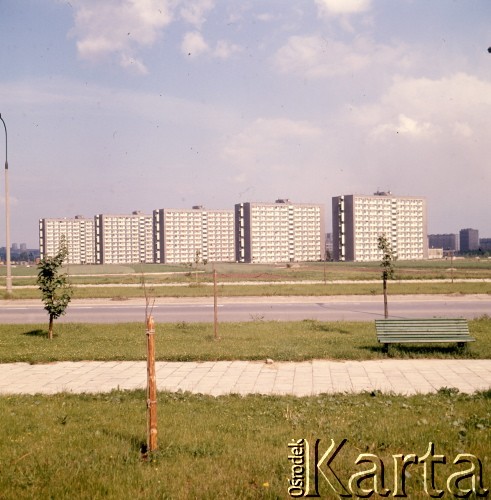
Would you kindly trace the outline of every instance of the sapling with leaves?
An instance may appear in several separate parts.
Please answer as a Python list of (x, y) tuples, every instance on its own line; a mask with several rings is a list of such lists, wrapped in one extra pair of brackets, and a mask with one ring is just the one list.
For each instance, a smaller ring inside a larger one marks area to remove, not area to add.
[(383, 292), (384, 296), (384, 317), (388, 318), (387, 279), (393, 279), (394, 275), (394, 261), (397, 259), (388, 240), (385, 234), (378, 236), (378, 247), (382, 252), (382, 260), (380, 265), (382, 268)]
[(68, 250), (65, 241), (62, 239), (58, 253), (54, 256), (46, 256), (38, 263), (38, 270), (37, 283), (41, 291), (45, 309), (49, 315), (48, 339), (53, 339), (53, 326), (54, 320), (65, 314), (67, 308), (72, 296), (72, 289), (68, 280), (68, 275), (61, 272), (62, 265), (68, 255)]
[[(201, 264), (205, 267), (208, 262), (207, 258), (202, 258), (201, 254), (201, 250), (197, 249), (196, 248), (195, 255), (194, 263), (195, 269), (195, 281), (197, 286), (198, 284), (198, 277), (199, 267)], [(191, 263), (189, 267), (193, 267), (193, 263)]]

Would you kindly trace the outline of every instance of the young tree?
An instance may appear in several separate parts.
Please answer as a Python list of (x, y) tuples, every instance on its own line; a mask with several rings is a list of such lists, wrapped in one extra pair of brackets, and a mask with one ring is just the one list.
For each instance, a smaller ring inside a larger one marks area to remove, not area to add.
[(42, 293), (42, 300), (49, 315), (49, 321), (48, 338), (53, 339), (53, 321), (65, 313), (72, 296), (72, 290), (67, 278), (67, 274), (60, 273), (62, 265), (68, 254), (68, 250), (64, 241), (62, 241), (58, 253), (53, 257), (46, 256), (38, 263), (38, 272), (37, 283)]
[(201, 264), (205, 267), (208, 262), (207, 258), (202, 258), (201, 255), (201, 250), (196, 248), (195, 252), (195, 256), (194, 263), (190, 263), (189, 266), (192, 268), (194, 264), (195, 270), (195, 282), (197, 286), (198, 284), (198, 277), (199, 267)]
[(378, 248), (383, 251), (382, 260), (380, 265), (382, 268), (383, 289), (384, 297), (384, 317), (388, 319), (387, 285), (387, 280), (393, 278), (394, 274), (394, 269), (393, 264), (396, 259), (390, 244), (385, 235), (385, 234), (378, 236)]

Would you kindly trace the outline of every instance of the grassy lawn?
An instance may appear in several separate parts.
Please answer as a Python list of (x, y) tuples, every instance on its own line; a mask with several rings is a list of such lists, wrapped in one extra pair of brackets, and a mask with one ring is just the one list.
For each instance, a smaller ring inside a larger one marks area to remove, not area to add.
[[(394, 482), (394, 455), (426, 454), (430, 441), (435, 444), (435, 455), (445, 455), (447, 464), (436, 464), (435, 487), (444, 490), (447, 499), (446, 480), (453, 473), (468, 468), (452, 464), (458, 453), (470, 453), (481, 460), (484, 486), (491, 489), (491, 391), (470, 395), (457, 394), (453, 389), (442, 389), (438, 394), (407, 397), (376, 393), (325, 395), (301, 398), (290, 396), (225, 396), (216, 398), (185, 393), (160, 393), (158, 406), (159, 428), (159, 451), (145, 458), (140, 449), (146, 438), (146, 394), (142, 391), (89, 395), (58, 394), (51, 396), (0, 396), (0, 499), (66, 498), (109, 499), (143, 498), (182, 499), (267, 499), (288, 498), (288, 482), (292, 473), (288, 443), (305, 437), (313, 450), (315, 440), (319, 438), (321, 455), (329, 448), (331, 438), (337, 443), (348, 439), (332, 466), (345, 486), (353, 473), (368, 469), (370, 465), (355, 465), (359, 453), (372, 453), (385, 464), (385, 485), (392, 490)], [(259, 319), (245, 323), (224, 323), (219, 326), (220, 341), (213, 340), (213, 324), (180, 323), (156, 325), (156, 354), (158, 360), (249, 360), (271, 358), (277, 361), (320, 359), (357, 360), (386, 358), (377, 342), (373, 322), (264, 322)], [(143, 323), (110, 325), (55, 323), (55, 339), (48, 342), (46, 325), (0, 325), (0, 361), (40, 363), (61, 360), (145, 360), (146, 337)], [(390, 283), (389, 293), (491, 293), (491, 283), (418, 283), (419, 278), (449, 278), (449, 262), (429, 263), (402, 264), (400, 278), (414, 278), (414, 284)], [(390, 347), (389, 358), (491, 358), (491, 318), (486, 316), (469, 322), (470, 331), (477, 341), (458, 351), (455, 345), (410, 346)], [(220, 285), (220, 295), (304, 295), (381, 294), (381, 286), (367, 283), (359, 285)], [(266, 281), (312, 279), (323, 280), (323, 263), (296, 268), (257, 266), (220, 267), (226, 280)], [(171, 280), (189, 284), (183, 287), (153, 287), (152, 296), (212, 296), (212, 287), (193, 285), (194, 276), (146, 277), (148, 286)], [(379, 265), (327, 264), (328, 279), (372, 279), (380, 276)], [(144, 296), (141, 288), (116, 287), (77, 288), (76, 298), (95, 297), (118, 298)], [(139, 266), (85, 266), (77, 274), (121, 274), (118, 283), (138, 283)], [(491, 277), (490, 261), (454, 261), (454, 278)], [(430, 498), (424, 492), (423, 465), (410, 465), (406, 477), (407, 499)], [(320, 476), (318, 489), (322, 498), (340, 498)], [(144, 266), (144, 272), (183, 272), (179, 266)], [(14, 289), (14, 298), (39, 298), (38, 290)], [(37, 273), (30, 267), (30, 276), (13, 283), (26, 284)], [(113, 277), (99, 276), (97, 283), (112, 283)], [(463, 481), (460, 488), (471, 488), (470, 478)], [(206, 282), (211, 278), (204, 273), (199, 279)], [(362, 485), (369, 488), (374, 482), (369, 480)], [(78, 281), (93, 283), (92, 277)]]
[[(319, 438), (320, 457), (328, 448), (332, 438), (338, 446), (344, 438), (348, 441), (330, 465), (345, 486), (353, 473), (369, 469), (371, 464), (354, 465), (359, 453), (373, 453), (385, 464), (385, 484), (391, 490), (394, 483), (394, 455), (415, 453), (422, 458), (432, 441), (435, 446), (435, 455), (445, 455), (447, 464), (435, 464), (435, 487), (446, 491), (444, 498), (453, 497), (446, 489), (446, 480), (451, 474), (469, 468), (469, 463), (454, 466), (453, 461), (459, 453), (472, 454), (482, 462), (484, 487), (490, 488), (491, 470), (491, 391), (470, 396), (445, 389), (436, 394), (407, 397), (375, 394), (346, 395), (306, 397), (226, 396), (217, 398), (183, 393), (159, 393), (159, 450), (146, 460), (142, 459), (141, 446), (146, 440), (145, 394), (141, 391), (92, 395), (16, 396), (0, 397), (0, 499), (78, 498), (95, 499), (159, 498), (170, 499), (266, 499), (289, 498), (287, 490), (292, 471), (288, 443), (303, 438), (309, 441), (312, 456), (315, 440)], [(429, 498), (424, 492), (422, 464), (408, 466), (406, 477), (406, 493), (410, 499)], [(319, 492), (322, 498), (339, 498), (323, 478), (319, 473)], [(461, 483), (460, 488), (471, 488), (468, 478)], [(374, 481), (368, 480), (361, 486), (370, 487)]]
[[(327, 284), (288, 284), (244, 285), (219, 285), (218, 290), (219, 296), (235, 297), (240, 296), (325, 296), (348, 295), (382, 295), (382, 286), (374, 283)], [(491, 294), (491, 282), (463, 283), (433, 283), (416, 281), (409, 283), (402, 283), (392, 282), (388, 284), (389, 293), (401, 295), (414, 294)], [(74, 287), (73, 299), (100, 298), (143, 298), (145, 294), (142, 287), (104, 286)], [(191, 283), (186, 286), (147, 286), (147, 293), (152, 297), (213, 297), (213, 287)], [(10, 299), (40, 299), (41, 295), (38, 289), (34, 288), (28, 289), (14, 287)]]
[[(219, 326), (220, 341), (215, 341), (213, 335), (213, 325), (208, 323), (156, 324), (156, 355), (158, 360), (181, 361), (235, 360), (259, 360), (269, 358), (279, 361), (298, 361), (314, 359), (352, 360), (379, 359), (386, 357), (377, 341), (373, 322), (324, 322), (312, 320), (293, 322), (267, 322), (259, 320), (245, 323), (224, 323)], [(97, 360), (144, 360), (146, 355), (146, 337), (143, 323), (115, 324), (80, 324), (60, 323), (55, 325), (55, 340), (47, 341), (46, 325), (0, 325), (0, 362), (14, 362), (21, 361), (35, 363), (56, 361)], [(477, 339), (461, 351), (454, 344), (413, 345), (391, 346), (388, 356), (398, 358), (464, 358), (491, 359), (491, 318), (485, 317), (469, 322), (471, 335)]]
[[(370, 280), (380, 280), (381, 270), (378, 262), (364, 263), (294, 263), (291, 267), (286, 265), (234, 264), (218, 264), (214, 266), (218, 274), (219, 292), (222, 296), (245, 296), (304, 295), (319, 296), (323, 295), (382, 294), (381, 284), (366, 282)], [(143, 297), (142, 279), (154, 297), (184, 297), (211, 296), (213, 289), (209, 285), (213, 280), (213, 265), (200, 266), (198, 275), (186, 265), (143, 264), (139, 265), (72, 265), (66, 269), (74, 286), (74, 298)], [(450, 268), (450, 261), (404, 261), (396, 262), (395, 276), (397, 280), (410, 280), (410, 283), (390, 282), (390, 294), (418, 294), (422, 293), (441, 294), (459, 293), (464, 294), (491, 294), (491, 283), (480, 282), (466, 283), (428, 283), (421, 280), (449, 279), (491, 279), (491, 259), (456, 259)], [(13, 294), (8, 298), (17, 299), (36, 299), (40, 297), (36, 284), (37, 268), (31, 267), (14, 267), (13, 272)], [(5, 268), (0, 265), (0, 291), (5, 285)], [(340, 280), (354, 280), (358, 283), (332, 283)], [(317, 284), (303, 284), (304, 280), (317, 281)], [(294, 284), (280, 284), (286, 281)], [(241, 285), (236, 282), (247, 283)]]
[[(199, 280), (211, 282), (213, 266), (216, 270), (220, 281), (261, 281), (338, 280), (364, 280), (379, 279), (381, 270), (379, 262), (356, 263), (330, 262), (306, 262), (290, 264), (245, 264), (223, 263), (200, 265), (198, 269), (199, 273)], [(125, 265), (71, 265), (65, 270), (72, 276), (75, 283), (139, 283), (143, 275), (148, 283), (182, 282), (187, 283), (195, 281), (195, 268), (188, 265), (141, 264), (129, 264)], [(428, 279), (491, 278), (491, 258), (466, 259), (454, 259), (452, 263), (448, 260), (404, 261), (397, 261), (395, 266), (397, 279)], [(34, 284), (37, 273), (37, 267), (13, 266), (12, 270), (13, 284)], [(5, 266), (0, 266), (0, 286), (5, 283)]]

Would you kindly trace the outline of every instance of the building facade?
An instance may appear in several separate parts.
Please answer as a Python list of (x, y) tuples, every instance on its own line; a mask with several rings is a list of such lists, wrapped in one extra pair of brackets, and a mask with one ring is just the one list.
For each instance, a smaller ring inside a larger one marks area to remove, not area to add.
[(491, 251), (491, 238), (480, 238), (479, 241), (479, 246), (480, 250), (484, 252), (488, 252)]
[(326, 233), (325, 238), (325, 258), (326, 260), (330, 260), (332, 259), (333, 245), (332, 237), (332, 233)]
[(373, 195), (348, 195), (333, 197), (332, 202), (333, 250), (333, 259), (337, 261), (379, 261), (382, 257), (382, 252), (378, 247), (378, 239), (379, 235), (385, 235), (398, 259), (403, 260), (416, 260), (428, 258), (427, 218), (426, 199), (419, 197), (403, 197), (395, 196), (391, 193), (378, 192)]
[(94, 217), (95, 243), (95, 255), (96, 263), (101, 264), (153, 263), (153, 250), (152, 243), (153, 239), (152, 230), (152, 216), (143, 214), (139, 212), (134, 212), (130, 215), (113, 215), (99, 214)]
[(95, 251), (94, 219), (87, 219), (82, 216), (75, 216), (75, 218), (47, 218), (39, 220), (39, 240), (40, 258), (56, 256), (64, 239), (67, 246), (68, 253), (67, 262), (71, 264), (92, 264), (96, 262)]
[(463, 252), (475, 251), (479, 249), (479, 231), (475, 229), (468, 228), (464, 229), (461, 229), (459, 233), (460, 237), (460, 251)]
[(460, 243), (458, 234), (434, 234), (432, 235), (428, 235), (429, 248), (440, 249), (447, 251), (453, 251), (458, 252), (460, 248)]
[(319, 204), (305, 204), (293, 203), (286, 199), (280, 199), (273, 203), (262, 203), (248, 202), (235, 205), (235, 239), (236, 261), (250, 263), (264, 263), (310, 261), (316, 261), (323, 260), (325, 255), (324, 206)]
[(168, 263), (175, 264), (196, 262), (197, 251), (199, 260), (211, 262), (233, 262), (235, 258), (234, 239), (234, 210), (211, 210), (205, 209), (201, 206), (196, 206), (191, 209), (161, 209), (153, 211), (153, 258), (156, 263)]

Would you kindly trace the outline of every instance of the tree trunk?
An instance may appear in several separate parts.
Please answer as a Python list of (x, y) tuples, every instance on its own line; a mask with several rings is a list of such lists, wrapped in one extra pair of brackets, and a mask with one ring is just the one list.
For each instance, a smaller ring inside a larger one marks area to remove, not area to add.
[(49, 319), (49, 326), (48, 335), (48, 339), (52, 340), (53, 336), (53, 321), (54, 319), (52, 314), (50, 314)]
[(385, 319), (387, 319), (389, 315), (388, 314), (388, 310), (387, 291), (387, 280), (384, 276), (383, 282), (383, 286), (384, 302), (384, 315)]

